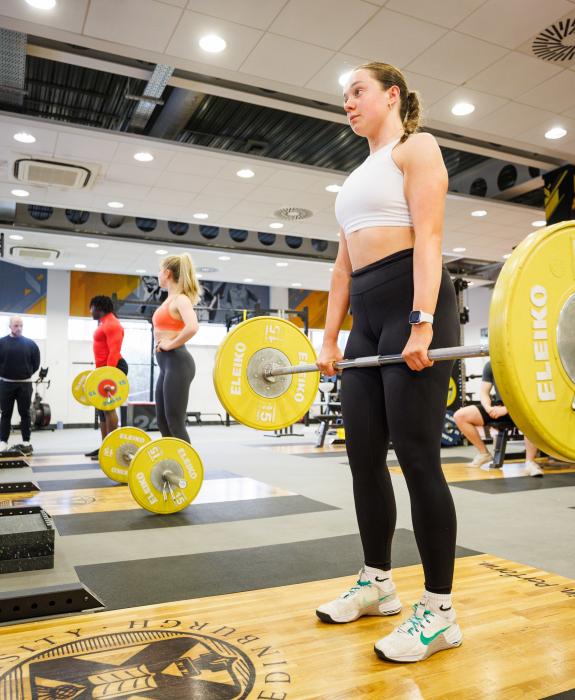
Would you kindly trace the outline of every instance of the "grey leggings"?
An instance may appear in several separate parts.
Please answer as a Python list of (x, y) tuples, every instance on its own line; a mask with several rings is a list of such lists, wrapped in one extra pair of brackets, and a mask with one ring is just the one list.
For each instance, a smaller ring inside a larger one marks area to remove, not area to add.
[(158, 427), (163, 437), (175, 437), (190, 442), (189, 436), (186, 428), (186, 418), (189, 390), (192, 381), (195, 375), (195, 361), (183, 345), (173, 350), (156, 353), (156, 358), (160, 371), (155, 390), (155, 401)]

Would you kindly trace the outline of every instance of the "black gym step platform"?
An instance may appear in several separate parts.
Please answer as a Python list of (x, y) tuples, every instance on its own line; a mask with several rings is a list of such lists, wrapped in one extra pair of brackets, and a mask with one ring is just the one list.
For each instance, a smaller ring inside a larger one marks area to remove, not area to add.
[(153, 514), (141, 509), (74, 514), (54, 516), (54, 523), (59, 534), (63, 536), (105, 533), (113, 532), (165, 528), (228, 522), (319, 512), (339, 509), (333, 506), (301, 496), (296, 495), (213, 503), (192, 504), (184, 510), (174, 514), (164, 515)]
[(575, 486), (575, 471), (563, 474), (547, 474), (542, 478), (526, 476), (516, 477), (505, 477), (498, 479), (486, 479), (469, 481), (451, 482), (449, 487), (455, 487), (492, 495), (497, 495), (530, 491), (538, 491), (546, 489), (556, 488), (571, 487)]
[(77, 583), (24, 590), (13, 592), (0, 593), (0, 623), (5, 623), (28, 619), (81, 612), (104, 607), (102, 601), (93, 593), (81, 583)]
[[(357, 574), (361, 561), (361, 545), (359, 535), (342, 536), (275, 545), (178, 556), (162, 557), (75, 567), (79, 577), (105, 601), (107, 608), (112, 609), (153, 604), (282, 586)], [(413, 532), (398, 528), (393, 539), (393, 554), (394, 568), (418, 564), (420, 560)], [(456, 557), (474, 556), (482, 553), (457, 546)]]
[[(39, 479), (39, 483), (42, 491), (61, 491), (116, 487), (125, 485), (111, 480), (106, 477), (87, 477), (89, 478), (47, 480)], [(241, 478), (241, 475), (223, 470), (209, 470), (204, 473), (204, 480), (222, 479)], [(98, 468), (97, 462), (93, 464)]]

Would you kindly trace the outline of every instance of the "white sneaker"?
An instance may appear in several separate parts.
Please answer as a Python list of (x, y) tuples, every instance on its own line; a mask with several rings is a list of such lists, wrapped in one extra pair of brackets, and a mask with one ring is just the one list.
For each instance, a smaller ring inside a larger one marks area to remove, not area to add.
[(8, 450), (8, 444), (5, 442), (0, 442), (0, 452), (4, 452), (4, 451)]
[(380, 585), (371, 582), (367, 577), (362, 569), (359, 573), (357, 583), (335, 600), (317, 607), (316, 614), (321, 621), (328, 623), (346, 623), (354, 621), (364, 615), (385, 616), (397, 614), (401, 611), (401, 603), (397, 595), (395, 586), (389, 578)]
[(377, 641), (374, 648), (375, 652), (380, 659), (397, 662), (416, 662), (427, 658), (438, 651), (458, 647), (462, 642), (462, 633), (456, 622), (455, 612), (451, 609), (443, 614), (430, 611), (426, 606), (428, 601), (424, 598), (420, 603), (412, 606), (414, 614), (401, 624), (390, 634)]
[(471, 462), (467, 463), (466, 462), (466, 466), (472, 468), (479, 467), (492, 461), (493, 461), (493, 456), (488, 452), (486, 453), (478, 453)]
[(533, 461), (526, 461), (525, 466), (525, 475), (533, 477), (543, 477), (544, 473), (542, 469), (539, 464)]

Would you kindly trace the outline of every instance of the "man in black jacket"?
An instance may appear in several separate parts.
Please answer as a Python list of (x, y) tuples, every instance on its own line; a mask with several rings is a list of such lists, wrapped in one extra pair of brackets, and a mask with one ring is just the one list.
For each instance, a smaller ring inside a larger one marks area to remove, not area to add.
[(7, 450), (14, 404), (17, 403), (21, 421), (22, 444), (15, 445), (13, 449), (18, 449), (25, 454), (31, 454), (33, 450), (30, 442), (31, 426), (30, 409), (33, 389), (31, 376), (38, 370), (40, 363), (40, 353), (37, 344), (32, 340), (23, 336), (23, 322), (20, 316), (12, 316), (9, 323), (10, 334), (0, 339), (0, 452)]

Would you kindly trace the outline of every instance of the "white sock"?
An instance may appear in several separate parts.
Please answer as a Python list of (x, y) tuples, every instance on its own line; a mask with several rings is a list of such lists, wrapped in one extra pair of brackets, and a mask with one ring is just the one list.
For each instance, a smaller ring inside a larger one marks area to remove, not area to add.
[(453, 610), (452, 603), (452, 598), (451, 594), (437, 594), (426, 590), (424, 595), (427, 600), (427, 608), (433, 612), (436, 612), (444, 616), (450, 616)]
[[(366, 577), (370, 580), (370, 582), (380, 587), (392, 585), (392, 571), (390, 570), (386, 571), (382, 569), (377, 568), (366, 565), (364, 565), (364, 569)], [(388, 583), (384, 582), (388, 581)]]

